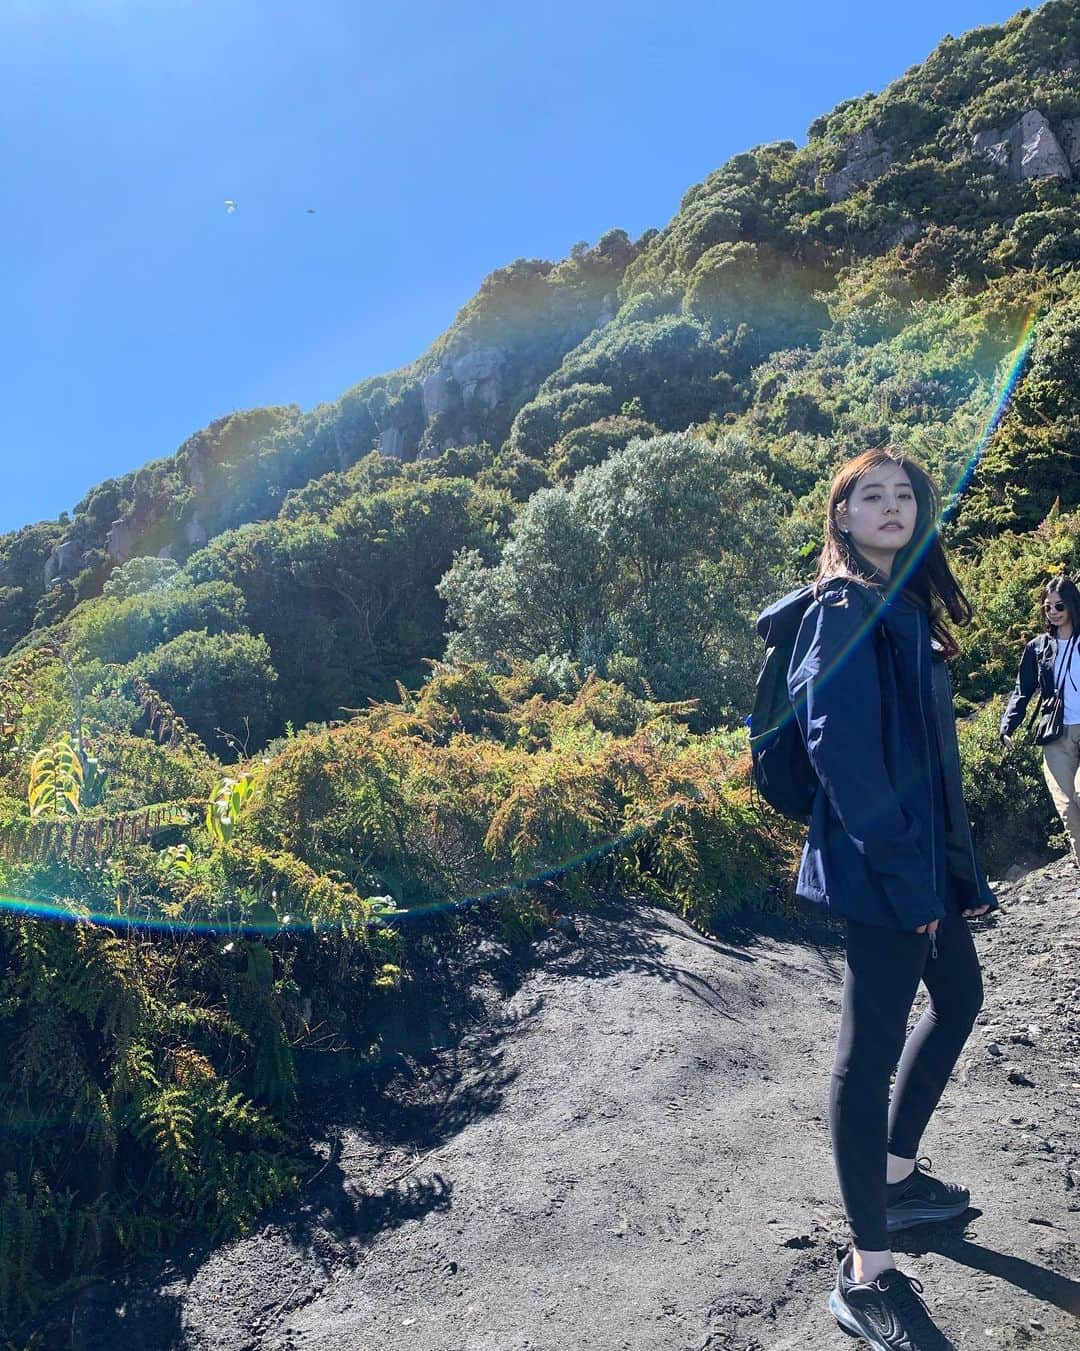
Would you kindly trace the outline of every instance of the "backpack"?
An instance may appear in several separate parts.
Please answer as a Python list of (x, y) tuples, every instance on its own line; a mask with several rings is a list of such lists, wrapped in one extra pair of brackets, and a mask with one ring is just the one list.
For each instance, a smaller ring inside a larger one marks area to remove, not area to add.
[[(756, 683), (753, 708), (746, 722), (749, 732), (753, 784), (761, 798), (786, 817), (805, 822), (810, 816), (819, 781), (808, 755), (799, 723), (787, 689), (788, 671), (801, 622), (814, 597), (812, 586), (804, 586), (782, 598), (762, 613), (757, 622), (757, 632), (765, 644), (765, 653)], [(880, 605), (859, 585), (849, 588), (860, 595), (867, 606)]]

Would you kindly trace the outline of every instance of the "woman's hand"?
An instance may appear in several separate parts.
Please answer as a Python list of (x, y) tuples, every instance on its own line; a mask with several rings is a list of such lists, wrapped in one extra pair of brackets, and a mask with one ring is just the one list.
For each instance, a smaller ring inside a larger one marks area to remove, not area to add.
[(936, 933), (940, 921), (936, 919), (927, 924), (918, 927), (915, 931), (917, 933), (924, 933), (924, 932), (932, 934)]
[(1011, 749), (1013, 742), (1013, 737), (1010, 735), (1005, 735), (1001, 737), (1001, 742), (1006, 749)]
[(988, 904), (977, 908), (964, 910), (961, 912), (963, 917), (976, 917), (986, 913), (991, 908)]

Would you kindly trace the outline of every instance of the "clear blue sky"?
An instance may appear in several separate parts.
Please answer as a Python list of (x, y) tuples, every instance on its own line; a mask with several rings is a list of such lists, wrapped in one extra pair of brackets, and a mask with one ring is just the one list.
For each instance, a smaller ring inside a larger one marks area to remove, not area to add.
[(809, 121), (845, 98), (882, 87), (927, 54), (944, 34), (1004, 20), (1020, 6), (1000, 0), (924, 0), (878, 9), (861, 0), (669, 0), (533, 0), (532, 4), (430, 0), (4, 0), (0, 12), (0, 132), (5, 200), (0, 222), (3, 291), (0, 531), (70, 509), (91, 485), (174, 451), (189, 433), (237, 407), (329, 401), (361, 378), (405, 364), (444, 330), (487, 273), (518, 256), (561, 258), (575, 242), (621, 226), (633, 236), (670, 220), (684, 191), (738, 150), (777, 138), (803, 142)]

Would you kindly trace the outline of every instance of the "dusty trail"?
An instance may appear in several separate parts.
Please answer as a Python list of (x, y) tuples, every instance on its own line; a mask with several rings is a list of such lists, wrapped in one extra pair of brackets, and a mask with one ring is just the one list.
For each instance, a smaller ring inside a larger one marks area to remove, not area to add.
[[(664, 910), (607, 899), (576, 918), (578, 938), (554, 932), (527, 966), (518, 966), (490, 938), (475, 951), (471, 1010), (449, 1010), (430, 1000), (420, 1028), (397, 1025), (402, 1067), (376, 1106), (370, 1090), (334, 1091), (324, 1100), (325, 1168), (246, 1241), (148, 1263), (118, 1282), (98, 1284), (52, 1320), (45, 1344), (91, 1351), (117, 1347), (182, 1347), (205, 1351), (382, 1351), (785, 1351), (853, 1347), (823, 1306), (844, 1231), (828, 1145), (825, 1099), (838, 1015), (843, 956), (836, 929), (813, 919), (705, 939)], [(943, 1327), (962, 1348), (1040, 1345), (1062, 1351), (1080, 1346), (1080, 907), (1072, 877), (1052, 865), (1002, 889), (1001, 920), (975, 931), (988, 989), (983, 1014), (922, 1147), (939, 1173), (970, 1185), (974, 1208), (954, 1224), (898, 1235), (899, 1264), (919, 1278)], [(429, 1038), (437, 1048), (419, 1056), (408, 1049)]]

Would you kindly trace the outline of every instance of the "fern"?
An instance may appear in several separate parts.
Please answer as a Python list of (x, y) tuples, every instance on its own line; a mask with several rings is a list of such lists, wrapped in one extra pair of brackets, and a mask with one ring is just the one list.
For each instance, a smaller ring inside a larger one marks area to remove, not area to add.
[(3, 1190), (0, 1194), (0, 1322), (7, 1322), (10, 1318), (29, 1312), (35, 1305), (40, 1295), (41, 1281), (36, 1265), (42, 1230), (42, 1214), (24, 1194), (14, 1173), (4, 1175)]
[(56, 741), (41, 748), (31, 760), (28, 796), (31, 818), (37, 818), (76, 815), (80, 812), (84, 778), (83, 764), (77, 749), (66, 734)]
[(133, 1129), (136, 1138), (153, 1150), (157, 1166), (176, 1190), (183, 1194), (192, 1194), (194, 1187), (192, 1168), (195, 1145), (196, 1112), (192, 1100), (192, 1091), (188, 1086), (172, 1085), (148, 1093), (138, 1102)]

